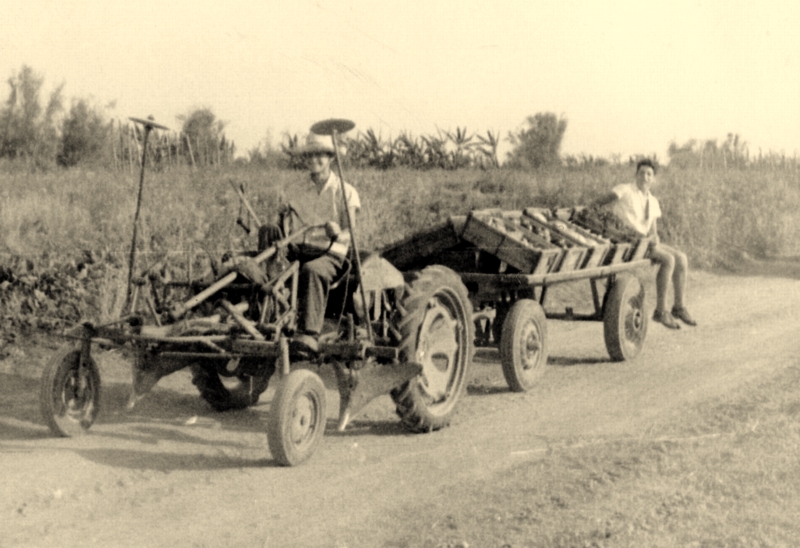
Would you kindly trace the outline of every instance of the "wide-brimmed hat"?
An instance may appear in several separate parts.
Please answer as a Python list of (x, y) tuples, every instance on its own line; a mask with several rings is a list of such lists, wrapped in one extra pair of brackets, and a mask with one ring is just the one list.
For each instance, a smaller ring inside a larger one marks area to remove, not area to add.
[[(332, 137), (327, 135), (320, 135), (312, 132), (308, 134), (305, 144), (290, 150), (292, 155), (303, 156), (319, 153), (325, 153), (334, 156), (336, 153), (333, 144)], [(340, 148), (340, 154), (342, 151), (341, 146)]]

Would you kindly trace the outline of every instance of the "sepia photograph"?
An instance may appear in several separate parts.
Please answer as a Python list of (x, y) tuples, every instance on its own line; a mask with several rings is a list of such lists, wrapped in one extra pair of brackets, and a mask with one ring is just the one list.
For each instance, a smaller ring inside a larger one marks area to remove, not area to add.
[(800, 545), (800, 35), (800, 4), (794, 2), (518, 0), (373, 2), (366, 0), (107, 2), (98, 0), (1, 2), (5, 21), (0, 38), (0, 526), (0, 548), (624, 548), (789, 548)]

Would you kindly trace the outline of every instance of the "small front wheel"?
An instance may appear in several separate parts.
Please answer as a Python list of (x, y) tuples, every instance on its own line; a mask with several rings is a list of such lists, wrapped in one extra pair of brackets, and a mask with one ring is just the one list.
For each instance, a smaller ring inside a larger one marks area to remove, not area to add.
[(523, 392), (531, 389), (544, 371), (547, 361), (548, 354), (546, 320), (545, 312), (539, 303), (530, 299), (519, 299), (511, 308), (503, 323), (500, 347), (500, 357), (504, 376), (511, 390), (517, 392)]
[(318, 374), (306, 369), (299, 369), (292, 372), (281, 381), (269, 411), (267, 432), (270, 451), (277, 462), (284, 466), (293, 466), (301, 464), (312, 456), (320, 444), (326, 425), (326, 394), (324, 385)]
[(51, 432), (61, 437), (70, 437), (84, 434), (94, 423), (100, 408), (100, 392), (101, 384), (99, 370), (93, 359), (89, 356), (81, 363), (81, 350), (73, 346), (60, 350), (47, 364), (42, 377), (40, 392), (40, 407), (43, 417)]
[(638, 356), (642, 349), (647, 331), (648, 321), (644, 311), (645, 289), (636, 277), (628, 275), (622, 275), (617, 277), (612, 286), (604, 309), (604, 336), (607, 349), (611, 358), (616, 361), (630, 360)]

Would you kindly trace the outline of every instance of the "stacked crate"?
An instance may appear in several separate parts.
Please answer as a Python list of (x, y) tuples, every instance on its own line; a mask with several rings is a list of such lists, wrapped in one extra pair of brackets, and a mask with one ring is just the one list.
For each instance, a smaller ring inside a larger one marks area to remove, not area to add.
[(481, 210), (471, 212), (468, 216), (462, 236), (463, 239), (524, 273), (541, 274), (553, 271), (563, 260), (563, 250), (548, 240), (542, 233), (524, 222), (521, 212), (494, 210)]
[(649, 240), (625, 241), (618, 237), (608, 237), (594, 229), (574, 222), (575, 210), (550, 210), (534, 208), (527, 208), (521, 211), (508, 211), (497, 209), (474, 210), (465, 216), (455, 216), (428, 230), (416, 233), (383, 249), (381, 255), (400, 270), (417, 270), (432, 264), (447, 266), (458, 272), (497, 273), (516, 272), (528, 274), (542, 274), (591, 268), (644, 258)]
[(642, 237), (630, 229), (622, 225), (620, 221), (614, 217), (610, 211), (582, 208), (576, 208), (571, 211), (569, 218), (572, 225), (582, 228), (600, 237), (607, 239), (613, 244), (605, 264), (614, 264), (622, 262), (628, 262), (642, 259), (646, 257), (651, 238)]

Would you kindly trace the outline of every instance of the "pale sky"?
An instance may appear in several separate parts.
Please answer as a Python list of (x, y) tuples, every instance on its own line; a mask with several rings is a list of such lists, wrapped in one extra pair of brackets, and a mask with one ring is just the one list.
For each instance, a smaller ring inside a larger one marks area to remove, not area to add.
[[(370, 128), (388, 138), (405, 131), (417, 136), (466, 127), (470, 133), (491, 130), (504, 136), (537, 112), (553, 112), (569, 119), (562, 154), (657, 154), (664, 160), (670, 140), (681, 144), (691, 138), (723, 140), (728, 132), (739, 133), (756, 155), (759, 148), (791, 155), (800, 151), (800, 2), (771, 0), (757, 2), (715, 1), (519, 1), (417, 0), (389, 3), (361, 0), (218, 1), (109, 0), (0, 0), (4, 20), (0, 34), (0, 76), (5, 80), (27, 64), (45, 78), (46, 91), (63, 81), (65, 98), (90, 98), (102, 105), (115, 100), (114, 118), (155, 116), (158, 122), (179, 130), (178, 116), (199, 107), (211, 107), (242, 154), (270, 137), (276, 146), (284, 132), (304, 134), (315, 120), (349, 117), (362, 132)], [(0, 100), (8, 97), (8, 87), (3, 85)]]

